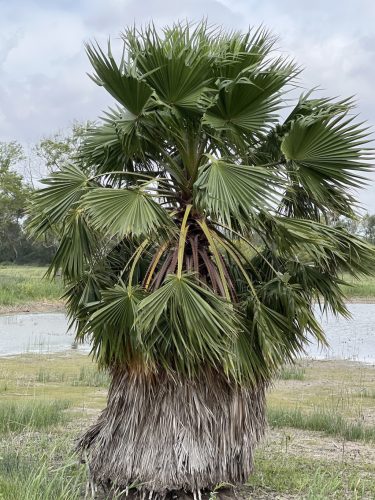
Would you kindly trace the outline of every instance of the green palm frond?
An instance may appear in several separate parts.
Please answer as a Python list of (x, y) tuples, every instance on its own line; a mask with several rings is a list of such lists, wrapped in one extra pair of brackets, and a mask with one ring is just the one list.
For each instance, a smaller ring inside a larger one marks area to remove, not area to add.
[(113, 170), (116, 165), (116, 170), (121, 169), (125, 171), (133, 171), (139, 169), (138, 165), (141, 164), (144, 171), (148, 171), (152, 170), (151, 162), (148, 161), (148, 157), (158, 151), (159, 147), (155, 141), (155, 135), (159, 129), (156, 124), (150, 121), (149, 115), (145, 113), (141, 116), (137, 116), (123, 108), (117, 108), (105, 113), (102, 125), (96, 127), (89, 130), (83, 144), (80, 152), (79, 159), (86, 165), (95, 165), (96, 169), (96, 173), (105, 173)]
[(230, 130), (234, 133), (254, 133), (259, 134), (267, 129), (276, 119), (275, 112), (279, 109), (280, 97), (279, 91), (292, 77), (296, 73), (293, 64), (281, 62), (261, 72), (244, 76), (238, 80), (229, 81), (224, 88), (220, 89), (216, 103), (207, 110), (203, 118), (203, 123), (208, 126), (220, 131)]
[(334, 117), (337, 112), (334, 108), (329, 117), (325, 118), (308, 116), (294, 121), (291, 125), (290, 130), (285, 136), (281, 144), (281, 149), (288, 163), (288, 171), (293, 183), (301, 185), (308, 197), (321, 207), (327, 207), (342, 213), (348, 213), (353, 205), (353, 198), (348, 192), (350, 188), (357, 188), (363, 186), (365, 179), (363, 174), (370, 170), (369, 155), (365, 148), (367, 141), (367, 129), (353, 123), (354, 118), (347, 118), (346, 112), (340, 113)]
[(210, 103), (208, 95), (212, 81), (210, 46), (205, 35), (200, 26), (194, 31), (189, 32), (185, 29), (166, 30), (164, 38), (154, 26), (150, 26), (142, 32), (141, 38), (133, 30), (128, 30), (124, 36), (134, 59), (136, 67), (142, 77), (154, 90), (158, 99), (167, 105), (181, 110), (196, 111)]
[(276, 204), (278, 197), (278, 189), (280, 182), (270, 167), (264, 166), (239, 165), (210, 157), (210, 162), (200, 168), (199, 176), (195, 184), (195, 200), (198, 206), (231, 227), (233, 221), (237, 223), (248, 222), (250, 217), (260, 208), (269, 209)]
[(136, 117), (143, 112), (152, 94), (153, 90), (144, 80), (137, 78), (136, 73), (129, 68), (125, 63), (123, 58), (118, 66), (112, 55), (110, 44), (108, 44), (108, 55), (106, 55), (100, 47), (96, 47), (92, 45), (86, 45), (87, 54), (96, 74), (93, 79), (97, 84), (102, 86), (119, 102), (131, 113)]
[(81, 334), (89, 337), (92, 342), (92, 351), (95, 357), (102, 365), (107, 366), (111, 364), (124, 364), (132, 360), (137, 353), (141, 354), (139, 347), (139, 336), (135, 327), (135, 321), (138, 305), (145, 294), (138, 288), (126, 287), (122, 284), (119, 284), (110, 289), (103, 291), (101, 300), (98, 305), (91, 305), (93, 312), (89, 317), (82, 330)]
[(87, 222), (85, 216), (79, 211), (73, 211), (67, 216), (61, 231), (60, 240), (59, 245), (50, 265), (47, 272), (48, 275), (56, 275), (60, 269), (64, 277), (69, 280), (79, 279), (87, 269), (89, 262), (93, 259), (98, 248), (99, 236)]
[(119, 165), (126, 170), (133, 170), (134, 168), (129, 157), (123, 150), (116, 126), (114, 120), (108, 120), (99, 126), (89, 129), (87, 133), (80, 151), (79, 158), (84, 162), (94, 168), (97, 174), (106, 172), (112, 170), (114, 165)]
[(320, 98), (312, 97), (313, 93), (313, 89), (301, 95), (295, 106), (287, 117), (281, 127), (289, 131), (292, 124), (299, 119), (306, 119), (306, 122), (314, 123), (316, 121), (329, 119), (330, 120), (337, 116), (341, 116), (354, 108), (354, 104), (352, 98), (346, 98), (338, 101), (333, 98)]
[(334, 269), (336, 273), (347, 272), (355, 276), (375, 273), (374, 248), (372, 245), (340, 228), (331, 227), (315, 221), (281, 217), (274, 218), (275, 225), (273, 225), (274, 237), (279, 244), (278, 249), (280, 253), (299, 252), (306, 255), (310, 259), (319, 264), (321, 271), (329, 272)]
[(44, 231), (56, 224), (62, 222), (71, 208), (77, 206), (77, 203), (85, 192), (89, 189), (89, 179), (86, 174), (75, 165), (69, 165), (58, 172), (52, 173), (49, 177), (42, 181), (47, 187), (38, 191), (34, 194), (32, 202), (33, 208), (37, 215), (30, 225), (31, 229), (35, 232)]
[(247, 33), (231, 33), (231, 36), (224, 36), (219, 40), (218, 45), (221, 56), (218, 69), (221, 79), (224, 83), (234, 80), (237, 80), (243, 76), (248, 76), (250, 72), (252, 75), (257, 68), (261, 68), (266, 58), (269, 54), (275, 42), (275, 38), (266, 29), (262, 28), (252, 29)]
[(206, 359), (214, 365), (221, 365), (229, 357), (240, 326), (239, 320), (231, 304), (219, 298), (209, 290), (199, 285), (192, 276), (185, 274), (180, 277), (170, 274), (161, 288), (152, 293), (141, 301), (138, 309), (137, 326), (141, 331), (142, 339), (146, 346), (153, 347), (155, 354), (164, 356), (169, 363), (189, 373), (196, 371), (198, 365)]
[(159, 230), (166, 231), (173, 229), (173, 222), (168, 214), (152, 197), (146, 190), (141, 188), (125, 189), (95, 188), (91, 190), (85, 197), (83, 201), (83, 205), (89, 216), (91, 223), (96, 229), (105, 231), (112, 236), (116, 236), (122, 238), (127, 235), (139, 236), (155, 232)]

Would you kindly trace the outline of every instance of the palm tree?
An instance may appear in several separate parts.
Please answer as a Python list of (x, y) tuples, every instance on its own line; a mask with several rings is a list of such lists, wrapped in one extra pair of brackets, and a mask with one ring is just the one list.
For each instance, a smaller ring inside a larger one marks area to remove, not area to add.
[(375, 252), (369, 245), (342, 229), (330, 227), (324, 222), (331, 212), (354, 218), (355, 201), (352, 190), (363, 184), (363, 174), (370, 170), (366, 130), (351, 114), (352, 102), (302, 95), (282, 121), (277, 110), (286, 108), (285, 94), (294, 88), (299, 71), (293, 62), (273, 55), (274, 38), (262, 28), (243, 34), (225, 32), (202, 24), (177, 24), (160, 32), (151, 25), (140, 31), (129, 29), (123, 34), (124, 52), (120, 62), (98, 46), (87, 45), (87, 52), (95, 73), (92, 79), (110, 93), (118, 104), (88, 133), (76, 161), (49, 176), (33, 201), (35, 214), (31, 225), (36, 235), (55, 228), (61, 242), (48, 272), (53, 276), (61, 268), (66, 286), (67, 307), (79, 340), (89, 338), (95, 359), (112, 377), (107, 406), (97, 421), (82, 437), (78, 447), (86, 455), (94, 481), (105, 486), (137, 487), (140, 492), (160, 495), (179, 490), (198, 492), (223, 481), (231, 483), (245, 482), (252, 470), (254, 448), (265, 430), (265, 390), (282, 363), (293, 361), (310, 340), (326, 343), (324, 334), (314, 315), (315, 306), (341, 314), (348, 314), (340, 286), (344, 272), (355, 276), (375, 271)]

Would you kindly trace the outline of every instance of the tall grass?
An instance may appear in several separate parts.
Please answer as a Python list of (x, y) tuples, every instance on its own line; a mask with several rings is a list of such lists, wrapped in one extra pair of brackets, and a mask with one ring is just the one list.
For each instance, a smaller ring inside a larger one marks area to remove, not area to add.
[(78, 500), (83, 498), (85, 493), (86, 473), (85, 466), (78, 463), (77, 459), (68, 455), (65, 459), (63, 464), (57, 465), (53, 464), (61, 450), (54, 449), (45, 456), (42, 451), (35, 449), (32, 454), (26, 455), (25, 451), (17, 451), (9, 450), (3, 451), (0, 463), (0, 498), (5, 500), (40, 500), (44, 499), (65, 500)]
[[(15, 450), (10, 446), (0, 452), (1, 457), (0, 464), (0, 500), (81, 500), (85, 498), (92, 498), (88, 482), (87, 466), (81, 463), (71, 450), (71, 436), (62, 440), (57, 439), (53, 446), (42, 438), (41, 440), (30, 440), (25, 447)], [(99, 497), (114, 500), (118, 500), (123, 497), (122, 492), (115, 488), (103, 496)]]
[(340, 437), (347, 440), (358, 440), (370, 442), (375, 442), (375, 426), (366, 426), (361, 422), (353, 422), (346, 419), (341, 415), (331, 410), (317, 409), (310, 413), (303, 413), (298, 409), (291, 410), (289, 409), (279, 409), (269, 408), (267, 414), (269, 424), (274, 427), (292, 427), (305, 430), (320, 431), (326, 434)]
[(365, 388), (358, 393), (359, 398), (360, 397), (372, 399), (375, 399), (375, 389), (373, 390)]
[(75, 387), (79, 386), (86, 387), (108, 387), (110, 382), (110, 377), (108, 373), (102, 370), (100, 370), (95, 366), (81, 366), (79, 373), (69, 374), (62, 371), (55, 371), (44, 368), (40, 368), (35, 377), (36, 382), (41, 384), (56, 383), (65, 383), (65, 385), (71, 385)]
[(42, 401), (34, 400), (32, 401), (24, 401), (20, 402), (4, 401), (0, 402), (0, 433), (15, 432), (23, 431), (26, 429), (42, 429), (65, 422), (68, 419), (65, 411), (70, 405), (69, 401), (60, 400), (52, 401)]
[(51, 382), (57, 382), (61, 383), (65, 381), (66, 379), (66, 373), (62, 372), (53, 372), (44, 368), (40, 368), (36, 376), (36, 381), (43, 384)]
[[(356, 464), (349, 464), (344, 461), (339, 462), (316, 458), (308, 458), (304, 456), (297, 456), (274, 450), (257, 450), (255, 461), (255, 472), (249, 479), (248, 483), (252, 488), (255, 495), (249, 495), (250, 498), (288, 498), (308, 500), (349, 499), (366, 499), (375, 498), (375, 484), (371, 474), (367, 474)], [(281, 494), (276, 496), (274, 492)], [(287, 492), (287, 496), (282, 495)]]
[(0, 305), (8, 306), (35, 301), (52, 300), (58, 299), (62, 294), (62, 282), (58, 279), (51, 281), (43, 278), (47, 268), (41, 267), (19, 266), (10, 266), (0, 267)]
[(296, 365), (284, 365), (279, 372), (277, 376), (280, 380), (297, 380), (301, 381), (305, 379), (306, 368)]
[(345, 285), (342, 285), (342, 289), (348, 297), (363, 298), (375, 298), (375, 277), (361, 277), (360, 279), (356, 279), (350, 276), (346, 275), (342, 278), (349, 284)]
[(333, 476), (322, 467), (319, 467), (315, 472), (311, 479), (307, 496), (306, 495), (306, 500), (325, 500), (330, 499), (337, 498), (342, 489), (342, 480), (337, 476)]
[(89, 367), (83, 366), (80, 370), (79, 375), (74, 377), (71, 382), (73, 386), (101, 387), (108, 387), (110, 382), (110, 377), (105, 371), (99, 370), (95, 367)]

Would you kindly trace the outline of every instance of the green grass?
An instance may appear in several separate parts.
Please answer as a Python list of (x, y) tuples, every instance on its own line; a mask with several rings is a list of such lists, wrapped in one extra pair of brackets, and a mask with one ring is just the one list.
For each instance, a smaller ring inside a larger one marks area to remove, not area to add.
[(296, 365), (284, 365), (280, 371), (277, 377), (281, 380), (297, 380), (301, 381), (305, 379), (305, 374), (306, 370), (304, 367)]
[(268, 421), (270, 426), (277, 427), (292, 427), (305, 430), (318, 431), (323, 432), (328, 435), (336, 436), (351, 441), (355, 440), (358, 441), (375, 442), (375, 426), (365, 426), (361, 421), (353, 422), (341, 415), (330, 409), (319, 408), (309, 413), (305, 413), (298, 409), (285, 409), (269, 408), (268, 413)]
[(26, 429), (30, 429), (37, 430), (42, 429), (65, 422), (67, 419), (65, 411), (70, 405), (69, 401), (60, 400), (56, 401), (43, 401), (34, 400), (30, 401), (21, 401), (17, 402), (7, 401), (0, 402), (0, 433), (15, 432), (22, 431)]
[(27, 354), (1, 358), (0, 371), (0, 401), (6, 401), (19, 402), (33, 399), (42, 401), (69, 400), (72, 404), (72, 408), (82, 409), (88, 406), (93, 409), (102, 409), (105, 404), (106, 396), (106, 388), (109, 380), (107, 375), (103, 372), (98, 372), (95, 365), (89, 357), (76, 351), (66, 354)]
[(46, 368), (40, 368), (36, 376), (36, 381), (40, 383), (45, 384), (51, 382), (64, 382), (66, 378), (66, 374), (63, 372), (57, 372), (45, 369)]
[[(79, 372), (69, 375), (63, 371), (59, 372), (54, 370), (43, 368), (39, 369), (35, 378), (36, 382), (43, 384), (48, 384), (65, 383), (70, 384), (74, 387), (101, 387), (106, 388), (109, 386), (110, 380), (109, 374), (102, 370), (98, 370), (95, 366), (85, 366), (80, 366)], [(1, 391), (1, 384), (0, 386), (0, 393)]]
[(78, 466), (76, 459), (67, 460), (67, 463), (57, 468), (51, 470), (47, 460), (34, 463), (30, 467), (30, 463), (26, 460), (17, 456), (13, 466), (11, 464), (15, 457), (11, 455), (2, 458), (6, 461), (7, 465), (12, 467), (12, 471), (2, 475), (0, 479), (0, 499), (13, 500), (37, 500), (44, 499), (67, 500), (78, 500), (84, 498), (86, 474), (84, 466)]
[[(77, 435), (69, 428), (59, 433), (55, 432), (47, 434), (32, 434), (28, 428), (26, 433), (22, 433), (22, 443), (20, 444), (19, 436), (15, 435), (5, 443), (0, 443), (0, 500), (82, 500), (93, 497), (87, 494), (88, 473), (86, 465), (81, 463), (73, 450), (73, 440)], [(120, 498), (120, 492), (115, 490), (110, 495), (104, 497), (116, 500)]]
[(359, 396), (365, 398), (375, 399), (375, 390), (370, 390), (366, 388), (364, 388), (359, 392)]
[(62, 295), (62, 285), (58, 278), (53, 281), (42, 278), (46, 271), (46, 267), (12, 266), (0, 267), (0, 306), (11, 306), (25, 303), (41, 301), (55, 301)]
[(99, 371), (96, 367), (92, 367), (82, 366), (78, 376), (72, 378), (71, 382), (73, 386), (101, 387), (108, 387), (110, 382), (110, 378), (108, 374), (101, 370)]
[(257, 451), (255, 461), (256, 467), (255, 472), (251, 477), (248, 484), (253, 487), (254, 494), (253, 498), (257, 498), (257, 491), (266, 495), (260, 498), (267, 498), (267, 492), (277, 492), (281, 494), (289, 493), (305, 500), (350, 499), (375, 498), (375, 486), (374, 477), (375, 467), (369, 466), (364, 467), (354, 463), (349, 464), (344, 461), (334, 462), (322, 459), (313, 459), (300, 456), (293, 456), (281, 451), (263, 449)]
[(358, 280), (353, 278), (349, 276), (344, 276), (344, 280), (349, 284), (347, 285), (343, 285), (342, 288), (348, 298), (375, 298), (375, 277), (362, 277)]
[[(93, 497), (87, 495), (87, 485), (88, 477), (86, 465), (80, 463), (71, 451), (70, 437), (61, 440), (55, 436), (52, 443), (45, 440), (28, 440), (26, 449), (16, 450), (8, 448), (2, 452), (0, 463), (0, 500), (82, 500)], [(122, 491), (114, 490), (110, 495), (105, 497), (114, 500), (120, 499)], [(47, 451), (41, 453), (42, 448)], [(64, 457), (62, 462), (60, 457)]]

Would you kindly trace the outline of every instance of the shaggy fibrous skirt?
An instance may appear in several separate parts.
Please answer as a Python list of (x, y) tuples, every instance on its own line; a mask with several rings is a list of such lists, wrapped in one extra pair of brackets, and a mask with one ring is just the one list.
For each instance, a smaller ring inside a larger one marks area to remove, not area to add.
[(241, 386), (228, 380), (225, 376), (213, 371), (202, 372), (199, 377), (192, 379), (163, 372), (151, 375), (135, 371), (113, 371), (107, 406), (101, 414), (97, 422), (80, 439), (78, 447), (85, 454), (92, 477), (96, 484), (124, 487), (136, 484), (140, 493), (153, 492), (160, 497), (171, 491), (199, 491), (212, 488), (222, 482), (237, 484), (247, 480), (252, 471), (254, 448), (263, 434), (265, 425), (265, 387), (260, 383), (257, 388)]

